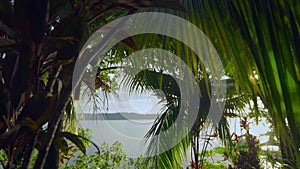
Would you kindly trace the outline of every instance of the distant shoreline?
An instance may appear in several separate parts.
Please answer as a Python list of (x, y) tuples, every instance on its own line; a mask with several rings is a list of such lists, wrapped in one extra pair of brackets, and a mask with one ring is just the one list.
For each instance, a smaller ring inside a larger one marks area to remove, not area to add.
[(83, 113), (85, 114), (80, 114), (83, 116), (84, 120), (143, 120), (156, 119), (158, 115), (156, 114), (146, 114), (128, 113), (101, 113), (91, 114), (87, 114)]

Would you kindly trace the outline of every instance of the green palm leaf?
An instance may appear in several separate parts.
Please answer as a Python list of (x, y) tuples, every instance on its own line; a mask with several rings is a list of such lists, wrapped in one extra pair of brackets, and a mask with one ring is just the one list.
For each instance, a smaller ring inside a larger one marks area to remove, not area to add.
[[(246, 1), (218, 0), (211, 0), (209, 1), (199, 0), (192, 1), (186, 0), (181, 1), (189, 14), (181, 14), (172, 12), (188, 20), (200, 28), (209, 38), (216, 48), (222, 60), (225, 67), (225, 71), (234, 79), (236, 88), (242, 93), (246, 93), (253, 94), (253, 101), (257, 101), (258, 96), (268, 110), (277, 134), (283, 144), (281, 148), (283, 157), (291, 165), (300, 168), (300, 154), (299, 149), (300, 141), (300, 111), (299, 102), (300, 98), (299, 47), (296, 46), (300, 43), (299, 39), (300, 2), (295, 0), (259, 1), (250, 0)], [(162, 12), (171, 12), (161, 9)], [(256, 73), (258, 78), (254, 78)]]

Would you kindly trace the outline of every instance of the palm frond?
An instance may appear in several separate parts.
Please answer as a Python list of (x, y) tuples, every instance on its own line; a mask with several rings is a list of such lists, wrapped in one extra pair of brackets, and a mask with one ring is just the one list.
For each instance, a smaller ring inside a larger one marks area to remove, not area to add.
[[(300, 98), (300, 86), (299, 59), (300, 53), (298, 45), (300, 41), (299, 33), (300, 7), (299, 1), (293, 0), (276, 0), (257, 1), (251, 0), (246, 1), (218, 0), (209, 0), (211, 1), (199, 0), (192, 1), (186, 0), (180, 0), (189, 13), (181, 14), (174, 12), (170, 12), (188, 20), (194, 24), (205, 33), (215, 46), (224, 64), (225, 70), (234, 79), (236, 88), (243, 93), (249, 93), (253, 96), (252, 100), (257, 101), (258, 96), (265, 106), (267, 108), (278, 137), (282, 138), (282, 156), (295, 166), (300, 167), (300, 152), (298, 151), (300, 143), (300, 106), (299, 102)], [(159, 11), (167, 13), (171, 11), (161, 9)], [(183, 31), (178, 27), (179, 32)], [(182, 45), (177, 43), (175, 46)], [(187, 36), (190, 34), (185, 32)]]

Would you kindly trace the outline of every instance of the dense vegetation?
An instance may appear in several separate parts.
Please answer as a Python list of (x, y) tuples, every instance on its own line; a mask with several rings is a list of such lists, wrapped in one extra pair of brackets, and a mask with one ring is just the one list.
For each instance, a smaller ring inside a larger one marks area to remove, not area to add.
[[(208, 70), (191, 49), (177, 40), (166, 36), (149, 34), (130, 37), (117, 44), (93, 70), (97, 70), (95, 85), (91, 87), (84, 78), (77, 83), (75, 94), (72, 95), (72, 79), (75, 63), (84, 44), (93, 33), (104, 25), (122, 16), (139, 12), (150, 11), (163, 12), (179, 16), (191, 22), (205, 33), (215, 47), (224, 65), (223, 74), (227, 76), (232, 85), (228, 89), (224, 114), (220, 122), (214, 129), (229, 150), (233, 145), (225, 118), (237, 115), (237, 111), (250, 104), (254, 117), (266, 116), (272, 124), (280, 145), (282, 162), (289, 168), (300, 168), (300, 105), (300, 101), (299, 43), (300, 2), (296, 0), (235, 1), (231, 0), (167, 0), (161, 1), (139, 0), (115, 0), (107, 1), (85, 0), (1, 0), (0, 5), (0, 147), (6, 158), (1, 163), (4, 168), (27, 168), (32, 165), (34, 169), (45, 168), (58, 168), (60, 157), (69, 153), (68, 145), (74, 144), (85, 154), (84, 138), (79, 136), (75, 126), (76, 113), (74, 105), (80, 94), (80, 87), (111, 92), (115, 87), (108, 74), (115, 73), (119, 69), (118, 65), (132, 52), (148, 48), (158, 48), (167, 50), (176, 55), (191, 69), (200, 91), (197, 95), (206, 104), (201, 107), (191, 130), (182, 140), (171, 149), (148, 160), (157, 168), (178, 168), (190, 144), (193, 148), (195, 165), (198, 169), (202, 164), (199, 143), (199, 134), (206, 125), (211, 94), (215, 94), (208, 85), (212, 80), (209, 75), (214, 70)], [(157, 140), (151, 140), (151, 136), (159, 135), (174, 123), (178, 117), (184, 119), (180, 114), (180, 104), (189, 105), (189, 99), (183, 100), (173, 78), (168, 75), (168, 70), (158, 69), (153, 64), (153, 70), (144, 70), (133, 77), (125, 76), (123, 80), (134, 92), (143, 89), (161, 89), (166, 95), (166, 108), (155, 122), (146, 136), (150, 141), (149, 152), (154, 152), (163, 148), (167, 135)], [(255, 141), (249, 133), (245, 141), (255, 149)], [(190, 32), (177, 28), (185, 35), (193, 41)], [(260, 111), (258, 104), (260, 100), (267, 112)], [(105, 105), (105, 98), (99, 99), (100, 105)], [(257, 152), (244, 152), (246, 156)], [(181, 65), (175, 65), (174, 69), (179, 69)], [(243, 159), (237, 157), (237, 163)], [(38, 154), (34, 160), (34, 154)]]

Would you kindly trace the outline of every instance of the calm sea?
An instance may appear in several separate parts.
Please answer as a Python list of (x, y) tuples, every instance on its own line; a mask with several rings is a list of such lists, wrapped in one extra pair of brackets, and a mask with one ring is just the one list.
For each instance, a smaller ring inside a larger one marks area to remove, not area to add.
[[(148, 144), (143, 144), (144, 140), (143, 138), (148, 131), (152, 125), (154, 120), (131, 120), (133, 121), (127, 120), (81, 120), (80, 124), (82, 128), (88, 128), (92, 130), (92, 140), (99, 145), (105, 142), (111, 145), (116, 141), (118, 141), (122, 143), (124, 147), (123, 148), (124, 152), (131, 157), (137, 157), (144, 154)], [(250, 132), (258, 137), (261, 143), (266, 142), (269, 137), (263, 136), (266, 132), (270, 131), (268, 126), (264, 121), (257, 124), (251, 123)], [(241, 130), (239, 126), (239, 119), (234, 119), (229, 122), (231, 131), (240, 134)], [(209, 149), (220, 146), (222, 145), (220, 140), (215, 139), (210, 142), (212, 144), (207, 148)], [(204, 142), (205, 140), (201, 141)]]
[(145, 152), (147, 145), (143, 143), (143, 138), (152, 125), (154, 120), (138, 120), (134, 121), (126, 120), (84, 120), (80, 122), (82, 128), (88, 128), (92, 130), (92, 140), (99, 145), (105, 142), (111, 145), (116, 141), (118, 141), (122, 143), (124, 147), (123, 148), (124, 152), (131, 157), (137, 157)]

